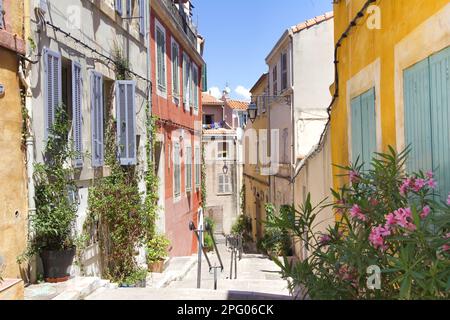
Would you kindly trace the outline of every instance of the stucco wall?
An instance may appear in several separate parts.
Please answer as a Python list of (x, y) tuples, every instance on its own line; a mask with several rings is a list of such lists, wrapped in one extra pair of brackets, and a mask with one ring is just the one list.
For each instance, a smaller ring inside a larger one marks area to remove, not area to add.
[[(379, 1), (375, 3), (380, 8), (381, 29), (371, 29), (367, 27), (367, 14), (352, 31), (339, 50), (339, 69), (340, 87), (339, 98), (333, 108), (331, 127), (332, 163), (344, 165), (349, 163), (348, 114), (348, 103), (352, 97), (348, 97), (347, 83), (370, 65), (374, 64), (378, 59), (379, 71), (366, 75), (372, 77), (375, 83), (378, 75), (380, 84), (380, 111), (377, 115), (380, 124), (376, 134), (380, 136), (380, 151), (387, 151), (389, 145), (402, 149), (403, 133), (402, 129), (403, 117), (401, 110), (403, 93), (402, 78), (403, 70), (432, 54), (450, 45), (450, 5), (447, 0), (415, 0), (411, 1), (403, 0), (394, 1)], [(352, 0), (335, 4), (335, 39), (338, 39), (347, 27), (350, 21), (362, 7), (365, 1), (361, 0)], [(344, 181), (336, 177), (333, 182), (336, 188)], [(333, 176), (341, 173), (338, 168), (333, 168)], [(401, 43), (406, 44), (403, 48)]]

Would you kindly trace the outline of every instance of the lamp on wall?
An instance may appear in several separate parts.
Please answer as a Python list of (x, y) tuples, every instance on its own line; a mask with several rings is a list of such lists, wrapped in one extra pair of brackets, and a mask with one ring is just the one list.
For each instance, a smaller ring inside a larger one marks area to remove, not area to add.
[(257, 105), (255, 103), (251, 103), (249, 106), (247, 111), (249, 119), (250, 119), (253, 124), (256, 119), (257, 115)]
[(223, 173), (223, 174), (227, 175), (229, 170), (229, 169), (226, 163), (224, 163), (224, 165), (222, 169)]

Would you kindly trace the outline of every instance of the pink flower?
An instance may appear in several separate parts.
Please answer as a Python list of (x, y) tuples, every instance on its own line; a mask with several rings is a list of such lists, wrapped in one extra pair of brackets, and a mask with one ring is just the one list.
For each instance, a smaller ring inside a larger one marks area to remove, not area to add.
[(409, 231), (414, 231), (418, 228), (417, 227), (413, 222), (412, 224), (412, 213), (410, 208), (401, 208), (386, 216), (386, 227), (391, 227), (389, 226), (397, 225), (408, 230)]
[(352, 172), (351, 170), (349, 174), (350, 180), (350, 181), (353, 185), (353, 183), (358, 183), (360, 179), (360, 177), (358, 173), (356, 171), (352, 170)]
[(450, 207), (450, 195), (449, 193), (447, 200), (447, 205), (449, 205)]
[(432, 178), (430, 178), (427, 183), (430, 188), (433, 189), (437, 189), (437, 182)]
[(384, 238), (390, 235), (391, 235), (391, 231), (387, 228), (382, 226), (383, 225), (380, 225), (377, 227), (372, 228), (371, 233), (369, 236), (369, 240), (374, 248), (377, 249), (385, 250), (388, 248), (387, 247), (384, 242)]
[(319, 240), (320, 244), (322, 245), (326, 245), (330, 242), (331, 242), (332, 239), (331, 238), (329, 235), (322, 235)]
[(413, 189), (414, 189), (415, 192), (418, 192), (422, 190), (423, 188), (427, 183), (424, 179), (419, 179), (415, 180)]
[(443, 251), (445, 252), (450, 251), (450, 245), (446, 244), (444, 244), (442, 248)]
[(432, 209), (428, 206), (425, 206), (423, 209), (421, 214), (420, 215), (421, 218), (424, 219), (430, 214), (431, 210)]
[(386, 220), (386, 225), (388, 226), (392, 226), (396, 224), (397, 222), (397, 221), (394, 214), (393, 213), (389, 213), (389, 214), (385, 216)]
[(353, 219), (357, 219), (362, 221), (366, 221), (367, 219), (358, 205), (355, 205), (351, 208), (350, 213), (350, 214)]
[(450, 239), (450, 233), (447, 233), (444, 237), (444, 239)]
[(426, 176), (430, 179), (432, 179), (434, 177), (434, 173), (432, 171), (428, 171), (426, 174)]
[(413, 184), (413, 180), (410, 178), (406, 178), (403, 182), (399, 190), (401, 195), (406, 195), (408, 191), (408, 190)]

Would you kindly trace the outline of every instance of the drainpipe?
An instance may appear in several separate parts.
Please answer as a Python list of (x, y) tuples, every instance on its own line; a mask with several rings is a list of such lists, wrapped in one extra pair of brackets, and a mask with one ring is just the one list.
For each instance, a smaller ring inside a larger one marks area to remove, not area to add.
[[(148, 98), (147, 96), (149, 108), (150, 117), (152, 114), (152, 95), (151, 62), (151, 48), (150, 43), (151, 21), (151, 0), (148, 0), (148, 2), (147, 6), (148, 10), (146, 10), (147, 19), (146, 20), (147, 24), (146, 26), (147, 30), (146, 31), (146, 35), (145, 39), (147, 47), (147, 57), (146, 55), (147, 63), (147, 79), (149, 79), (150, 83), (147, 83), (147, 92)], [(148, 155), (149, 157), (152, 153), (152, 148), (151, 150), (152, 143), (150, 143), (150, 155)]]
[[(292, 156), (290, 167), (290, 176), (291, 182), (294, 175), (294, 168), (296, 161), (296, 126), (295, 115), (294, 94), (294, 90), (292, 90), (291, 97), (291, 114), (292, 128), (291, 133), (292, 153), (291, 158)], [(290, 85), (291, 89), (294, 87), (294, 61), (293, 63), (294, 55), (294, 45), (293, 47), (294, 35), (292, 29), (289, 29), (290, 42), (289, 47), (290, 45), (290, 81)], [(292, 197), (291, 198), (293, 204), (295, 200), (295, 184), (296, 183), (292, 182), (291, 187), (291, 193)]]

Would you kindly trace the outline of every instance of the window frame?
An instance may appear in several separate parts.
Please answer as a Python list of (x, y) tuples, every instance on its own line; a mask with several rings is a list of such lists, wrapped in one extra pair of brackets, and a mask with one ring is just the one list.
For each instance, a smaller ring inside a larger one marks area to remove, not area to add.
[[(171, 61), (172, 75), (171, 79), (172, 83), (172, 93), (173, 97), (179, 99), (181, 93), (180, 82), (180, 46), (172, 36), (171, 41)], [(174, 49), (176, 48), (177, 53), (176, 57), (176, 61), (174, 59), (175, 55), (174, 54)], [(176, 72), (174, 72), (174, 67), (177, 67), (176, 68)], [(175, 90), (175, 84), (176, 82), (176, 86), (177, 90)], [(175, 62), (176, 62), (176, 66), (175, 66)], [(175, 80), (175, 76), (176, 74), (176, 78)]]
[[(217, 195), (221, 196), (228, 195), (232, 194), (233, 190), (232, 189), (231, 180), (231, 176), (229, 173), (225, 174), (223, 173), (219, 173), (218, 176), (218, 186)], [(223, 186), (222, 193), (221, 190), (221, 186)], [(225, 190), (225, 187), (227, 187), (227, 190)], [(221, 183), (221, 178), (223, 179)]]
[[(155, 49), (156, 65), (155, 72), (157, 92), (158, 95), (167, 98), (167, 45), (166, 30), (164, 26), (155, 18)], [(158, 30), (162, 34), (163, 38), (163, 44), (162, 48), (163, 50), (161, 59), (163, 75), (163, 79), (160, 78), (161, 76), (159, 68), (159, 63), (160, 55), (159, 48), (160, 46), (158, 36)], [(160, 83), (162, 79), (164, 83)]]

